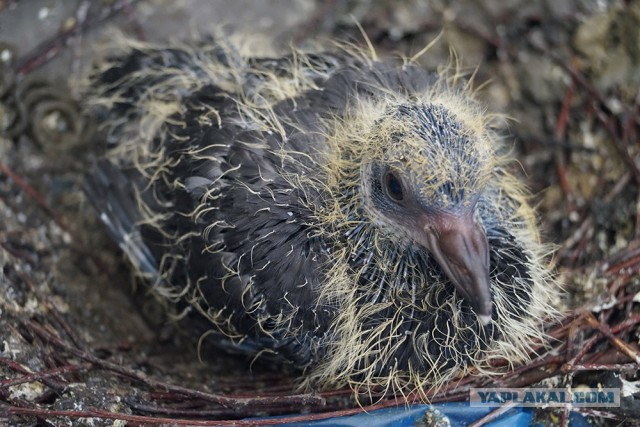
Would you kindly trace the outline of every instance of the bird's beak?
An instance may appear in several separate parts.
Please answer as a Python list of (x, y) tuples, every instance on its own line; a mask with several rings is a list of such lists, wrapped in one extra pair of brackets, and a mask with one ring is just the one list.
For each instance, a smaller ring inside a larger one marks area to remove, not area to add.
[(460, 216), (442, 212), (435, 215), (431, 214), (424, 222), (421, 239), (424, 245), (430, 251), (453, 284), (458, 292), (473, 309), (483, 325), (487, 325), (492, 319), (492, 300), (489, 276), (489, 245), (484, 230), (474, 219), (471, 213)]

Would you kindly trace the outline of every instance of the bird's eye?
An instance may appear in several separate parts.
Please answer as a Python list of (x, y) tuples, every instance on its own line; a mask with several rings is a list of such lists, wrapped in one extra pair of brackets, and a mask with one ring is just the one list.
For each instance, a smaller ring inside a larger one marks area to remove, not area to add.
[(384, 185), (387, 196), (392, 200), (396, 202), (401, 202), (404, 198), (404, 193), (402, 183), (401, 181), (395, 173), (388, 170), (384, 175)]

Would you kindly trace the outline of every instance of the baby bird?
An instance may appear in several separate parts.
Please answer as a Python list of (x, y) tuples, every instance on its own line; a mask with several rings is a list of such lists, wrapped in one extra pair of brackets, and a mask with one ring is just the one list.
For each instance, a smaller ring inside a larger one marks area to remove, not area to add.
[(156, 295), (206, 320), (220, 346), (249, 354), (270, 353), (299, 367), (303, 384), (317, 388), (350, 385), (355, 391), (424, 392), (470, 370), (493, 373), (489, 362), (496, 357), (512, 362), (525, 360), (532, 343), (545, 339), (539, 321), (554, 312), (555, 283), (544, 262), (545, 254), (523, 186), (508, 171), (508, 159), (493, 128), (491, 117), (456, 78), (430, 74), (411, 61), (380, 60), (350, 47), (316, 54), (294, 51), (280, 58), (243, 57), (225, 42), (210, 39), (200, 43), (160, 46), (127, 41), (93, 74), (87, 99), (102, 127), (101, 140), (108, 148), (88, 177), (87, 193), (112, 235), (140, 273), (148, 278)]

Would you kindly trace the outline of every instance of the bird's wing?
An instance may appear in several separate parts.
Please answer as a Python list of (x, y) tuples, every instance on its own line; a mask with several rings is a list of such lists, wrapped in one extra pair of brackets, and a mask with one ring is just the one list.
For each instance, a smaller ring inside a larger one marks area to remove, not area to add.
[(143, 238), (138, 224), (142, 219), (141, 213), (137, 209), (135, 194), (140, 190), (136, 187), (141, 180), (133, 173), (128, 174), (103, 158), (94, 163), (90, 173), (85, 178), (85, 194), (100, 216), (100, 220), (105, 224), (111, 236), (135, 266), (137, 270), (149, 279), (155, 281), (158, 276), (158, 271), (156, 259)]

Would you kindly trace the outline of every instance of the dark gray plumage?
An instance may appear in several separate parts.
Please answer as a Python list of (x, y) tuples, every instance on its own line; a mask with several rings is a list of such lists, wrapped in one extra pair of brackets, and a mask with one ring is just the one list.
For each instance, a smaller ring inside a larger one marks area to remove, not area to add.
[(440, 384), (470, 367), (489, 371), (488, 361), (495, 356), (522, 361), (531, 342), (543, 338), (538, 320), (554, 311), (548, 305), (555, 288), (542, 261), (543, 250), (520, 184), (508, 174), (488, 117), (464, 89), (415, 65), (376, 60), (347, 49), (334, 53), (312, 54), (293, 53), (276, 59), (243, 58), (222, 44), (211, 41), (192, 46), (126, 46), (94, 75), (88, 99), (102, 123), (109, 151), (90, 174), (87, 192), (112, 234), (140, 272), (148, 276), (159, 296), (194, 309), (226, 341), (247, 354), (268, 350), (304, 370), (308, 384), (321, 387), (348, 384), (355, 388), (381, 386), (397, 393)]

